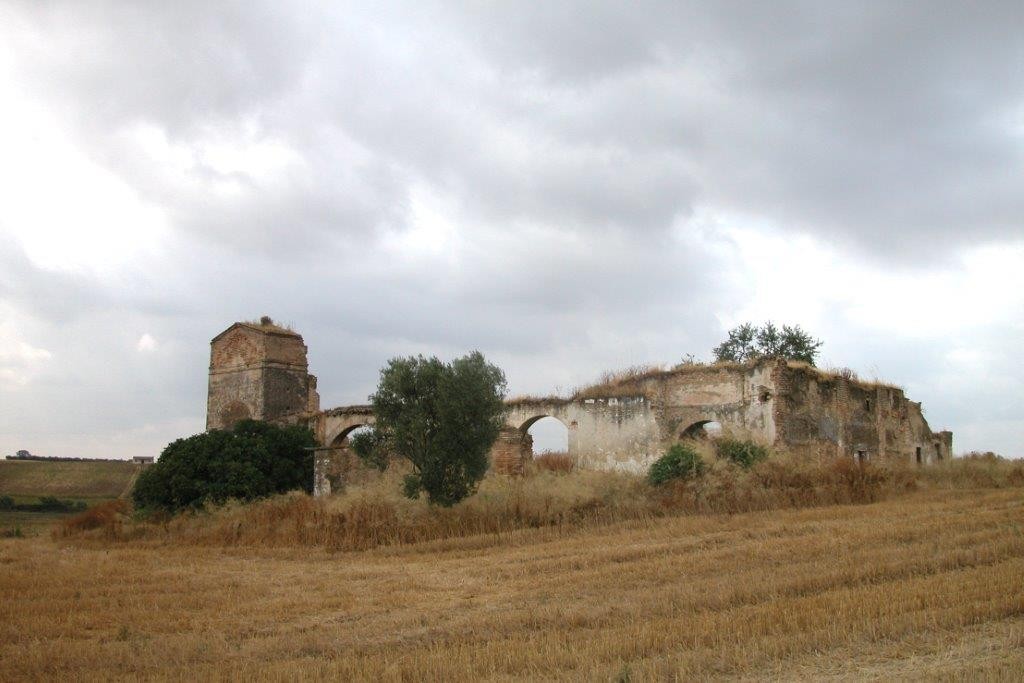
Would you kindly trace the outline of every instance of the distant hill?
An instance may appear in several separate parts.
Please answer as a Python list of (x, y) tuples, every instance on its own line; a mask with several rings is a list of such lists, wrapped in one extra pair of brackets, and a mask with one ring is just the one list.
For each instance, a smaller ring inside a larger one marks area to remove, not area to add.
[(118, 497), (126, 493), (133, 482), (140, 466), (129, 461), (88, 460), (70, 461), (11, 460), (1, 460), (0, 465), (0, 495), (19, 497), (35, 497), (50, 496), (69, 499), (106, 499)]

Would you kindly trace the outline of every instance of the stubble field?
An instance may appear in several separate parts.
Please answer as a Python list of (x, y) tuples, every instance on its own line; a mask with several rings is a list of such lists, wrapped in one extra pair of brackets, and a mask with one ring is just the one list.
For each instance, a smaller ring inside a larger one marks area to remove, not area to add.
[(387, 680), (542, 679), (621, 680), (720, 678), (803, 678), (1020, 680), (1024, 659), (1024, 490), (1018, 489), (922, 491), (884, 502), (728, 515), (694, 515), (632, 520), (589, 528), (551, 527), (338, 554), (319, 548), (273, 548), (75, 543), (43, 537), (0, 540), (0, 678), (6, 680), (150, 678), (204, 680), (382, 679)]

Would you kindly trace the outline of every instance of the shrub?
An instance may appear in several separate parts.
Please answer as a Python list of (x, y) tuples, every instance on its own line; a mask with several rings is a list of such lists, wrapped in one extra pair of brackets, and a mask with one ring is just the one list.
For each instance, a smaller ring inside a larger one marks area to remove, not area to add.
[(111, 538), (115, 538), (119, 535), (123, 517), (128, 513), (128, 506), (125, 500), (115, 499), (98, 504), (84, 511), (65, 520), (55, 532), (57, 536), (69, 536), (84, 531), (90, 531), (96, 529), (104, 529), (105, 535)]
[(768, 455), (768, 449), (754, 441), (725, 438), (715, 441), (715, 449), (718, 456), (745, 468), (749, 468), (758, 461), (765, 459)]
[(7, 511), (64, 513), (82, 511), (87, 507), (83, 501), (62, 500), (52, 496), (45, 496), (33, 503), (17, 503), (9, 496), (0, 496), (0, 510)]
[[(38, 503), (31, 507), (31, 511), (48, 512), (59, 512), (57, 513), (82, 511), (87, 507), (85, 503), (81, 501), (62, 500), (52, 496), (46, 496), (40, 498)], [(21, 506), (27, 508), (30, 506)]]
[(699, 476), (704, 472), (704, 463), (700, 456), (692, 447), (682, 444), (675, 444), (660, 458), (650, 466), (648, 477), (651, 484), (660, 485), (675, 479), (687, 479)]
[(231, 431), (217, 430), (174, 441), (166, 447), (158, 461), (141, 472), (132, 493), (135, 504), (141, 509), (174, 511), (190, 507), (199, 508), (208, 502), (222, 503), (229, 499), (248, 500), (297, 489), (311, 491), (313, 478), (313, 453), (309, 449), (317, 444), (311, 430), (296, 426), (281, 427), (253, 420), (242, 420)]

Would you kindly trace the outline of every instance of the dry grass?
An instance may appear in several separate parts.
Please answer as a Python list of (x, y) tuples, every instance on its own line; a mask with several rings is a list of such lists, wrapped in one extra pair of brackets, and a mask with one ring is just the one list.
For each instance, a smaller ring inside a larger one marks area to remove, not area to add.
[(847, 367), (833, 367), (821, 368), (802, 361), (789, 360), (787, 363), (789, 367), (813, 373), (826, 380), (842, 379), (866, 389), (886, 388), (903, 390), (902, 386), (876, 378), (869, 380), (860, 378), (857, 372)]
[(566, 452), (547, 451), (536, 455), (532, 458), (531, 465), (536, 471), (542, 471), (566, 474), (572, 472), (575, 468), (575, 460)]
[(129, 512), (128, 502), (120, 498), (95, 505), (80, 513), (64, 519), (55, 529), (54, 533), (55, 537), (65, 537), (74, 536), (89, 531), (100, 530), (102, 537), (112, 541), (122, 537), (121, 529), (123, 521)]
[(602, 524), (683, 514), (733, 513), (876, 502), (918, 490), (943, 489), (1024, 487), (1024, 462), (959, 460), (927, 468), (891, 465), (859, 464), (847, 459), (795, 457), (778, 454), (746, 470), (726, 461), (712, 459), (710, 444), (700, 445), (709, 468), (701, 478), (654, 488), (641, 478), (623, 473), (580, 471), (565, 472), (564, 460), (554, 456), (551, 467), (533, 464), (526, 479), (494, 475), (484, 479), (477, 494), (451, 508), (434, 508), (422, 500), (408, 500), (400, 495), (402, 469), (396, 466), (382, 477), (349, 487), (344, 494), (317, 500), (303, 494), (287, 494), (248, 505), (232, 504), (162, 520), (132, 521), (122, 514), (108, 514), (105, 524), (86, 526), (73, 520), (56, 531), (57, 536), (101, 545), (113, 540), (150, 546), (169, 545), (276, 547), (320, 547), (335, 551), (354, 551), (386, 546), (432, 542), (443, 548), (458, 544), (458, 539), (484, 536), (473, 543), (497, 542), (504, 535), (531, 528), (587, 528)]
[(637, 365), (625, 369), (614, 371), (607, 371), (593, 384), (575, 389), (572, 395), (572, 399), (613, 396), (627, 391), (631, 393), (639, 392), (641, 383), (646, 380), (663, 375), (668, 372), (664, 367), (657, 365)]
[(13, 680), (185, 679), (190, 680), (473, 680), (477, 679), (682, 680), (715, 678), (1016, 680), (1024, 666), (1024, 504), (1020, 489), (923, 491), (871, 505), (819, 507), (762, 514), (672, 516), (631, 520), (596, 528), (564, 526), (341, 554), (313, 548), (255, 549), (109, 544), (84, 547), (41, 539), (0, 539), (0, 679)]
[(241, 323), (248, 326), (262, 329), (274, 332), (294, 334), (298, 334), (291, 323), (282, 323), (274, 320), (268, 316), (260, 317), (262, 318), (241, 321)]
[[(766, 362), (773, 362), (778, 359), (762, 358), (742, 363), (731, 361), (704, 362), (693, 360), (687, 360), (670, 368), (656, 365), (639, 365), (622, 370), (605, 372), (596, 383), (574, 389), (571, 399), (595, 398), (644, 394), (644, 383), (648, 380), (689, 373), (728, 369), (748, 369)], [(801, 361), (787, 360), (787, 365), (791, 368), (798, 369), (813, 374), (826, 381), (844, 379), (865, 389), (888, 388), (903, 389), (898, 385), (877, 379), (867, 380), (859, 378), (856, 372), (848, 368), (820, 368)], [(517, 397), (520, 402), (530, 401), (530, 397)]]

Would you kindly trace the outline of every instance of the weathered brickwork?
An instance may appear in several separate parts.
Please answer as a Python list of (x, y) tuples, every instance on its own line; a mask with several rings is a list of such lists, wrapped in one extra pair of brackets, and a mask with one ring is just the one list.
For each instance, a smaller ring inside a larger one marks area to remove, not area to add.
[(262, 324), (236, 323), (212, 340), (207, 413), (207, 429), (229, 428), (240, 419), (249, 418), (270, 421), (279, 421), (291, 414), (314, 412), (319, 409), (319, 399), (316, 390), (316, 378), (308, 374), (307, 350), (300, 335), (279, 327), (269, 321)]
[[(520, 474), (533, 454), (529, 428), (542, 417), (555, 417), (567, 427), (569, 454), (580, 468), (642, 472), (675, 441), (700, 436), (717, 424), (721, 432), (810, 455), (861, 459), (890, 458), (925, 464), (952, 456), (952, 432), (932, 432), (918, 404), (906, 398), (901, 388), (860, 381), (779, 359), (766, 359), (752, 364), (684, 365), (668, 371), (652, 372), (604, 387), (595, 387), (572, 399), (520, 399), (507, 403), (506, 424), (491, 451), (492, 468), (499, 473)], [(209, 390), (207, 428), (227, 427), (243, 417), (309, 425), (321, 445), (316, 455), (315, 494), (324, 496), (371, 474), (348, 449), (348, 435), (360, 426), (373, 424), (372, 408), (363, 404), (320, 411), (315, 377), (308, 374), (305, 346), (300, 335), (274, 326), (236, 323), (212, 340)]]

